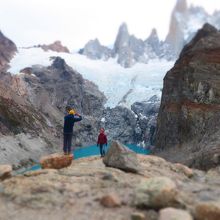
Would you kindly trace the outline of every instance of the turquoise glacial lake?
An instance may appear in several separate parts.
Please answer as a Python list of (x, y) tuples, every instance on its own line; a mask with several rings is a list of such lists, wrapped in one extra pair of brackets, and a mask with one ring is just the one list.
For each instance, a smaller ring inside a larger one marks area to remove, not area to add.
[[(74, 160), (77, 159), (92, 156), (100, 155), (100, 151), (98, 146), (97, 148), (97, 145), (94, 145), (85, 147), (79, 148), (77, 148), (73, 151), (74, 155)], [(126, 144), (125, 146), (126, 146), (130, 149), (138, 154), (142, 154), (146, 155), (150, 153), (150, 151), (138, 146), (130, 144)], [(37, 164), (32, 167), (26, 170), (25, 172), (29, 171), (33, 171), (41, 169), (41, 168), (40, 164)], [(107, 152), (109, 145), (106, 147), (105, 145), (105, 151)]]

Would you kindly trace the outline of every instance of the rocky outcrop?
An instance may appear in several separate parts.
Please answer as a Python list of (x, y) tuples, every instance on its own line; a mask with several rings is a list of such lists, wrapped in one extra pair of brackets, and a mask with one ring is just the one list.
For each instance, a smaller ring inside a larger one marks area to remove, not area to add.
[(116, 106), (116, 107), (112, 109), (108, 108), (104, 110), (101, 126), (105, 128), (109, 140), (112, 140), (116, 139), (125, 144), (128, 143), (137, 143), (138, 139), (137, 140), (135, 128), (137, 127), (137, 122), (135, 114), (129, 109), (125, 107), (121, 106)]
[(160, 103), (160, 99), (156, 96), (152, 96), (149, 100), (141, 102), (136, 102), (132, 104), (130, 109), (121, 105), (111, 109), (107, 108), (104, 110), (100, 125), (105, 128), (107, 134), (109, 139), (114, 140), (118, 140), (123, 143), (134, 144), (138, 144), (144, 147), (152, 145), (155, 138), (156, 121), (159, 109)]
[(112, 141), (111, 145), (104, 158), (103, 159), (104, 164), (109, 167), (112, 167), (120, 169), (124, 171), (137, 173), (141, 171), (141, 169), (140, 164), (139, 164), (135, 153), (117, 141)]
[(156, 141), (156, 147), (165, 150), (160, 154), (174, 161), (179, 161), (188, 165), (205, 169), (219, 165), (220, 148), (219, 145), (220, 140), (219, 125), (219, 120), (220, 116), (219, 112), (220, 106), (219, 90), (220, 76), (219, 60), (220, 56), (220, 32), (209, 24), (205, 24), (203, 28), (199, 30), (197, 34), (190, 43), (185, 46), (181, 53), (179, 58), (172, 69), (167, 73), (164, 79), (164, 86), (162, 94), (162, 99), (158, 119)]
[(57, 52), (70, 53), (69, 49), (65, 46), (62, 45), (61, 41), (55, 41), (54, 43), (47, 45), (45, 44), (36, 46), (42, 48), (44, 51), (48, 51), (49, 50)]
[(7, 69), (10, 66), (8, 65), (10, 61), (13, 57), (16, 51), (17, 51), (17, 47), (16, 46), (11, 40), (4, 36), (4, 35), (0, 30), (0, 72)]
[(61, 169), (70, 166), (72, 162), (73, 158), (73, 154), (67, 155), (65, 155), (56, 153), (54, 154), (50, 154), (52, 155), (45, 156), (40, 159), (40, 164), (43, 170), (44, 169)]
[[(141, 174), (130, 173), (110, 167), (106, 167), (100, 158), (95, 157), (73, 160), (72, 165), (64, 169), (57, 170), (51, 169), (47, 169), (27, 172), (22, 175), (15, 176), (0, 182), (0, 211), (2, 219), (21, 220), (26, 219), (30, 216), (37, 216), (38, 219), (52, 219), (56, 220), (61, 219), (81, 219), (101, 219), (109, 220), (114, 219), (129, 219), (170, 220), (172, 216), (182, 220), (201, 219), (215, 220), (219, 219), (219, 202), (220, 190), (219, 188), (220, 176), (211, 172), (205, 172), (193, 169), (194, 175), (189, 179), (183, 172), (177, 170), (175, 164), (170, 163), (161, 158), (155, 156), (137, 155), (137, 158), (143, 169)], [(142, 201), (148, 204), (141, 207), (133, 201)]]
[(135, 103), (131, 105), (131, 109), (136, 115), (137, 124), (136, 127), (136, 137), (139, 141), (139, 143), (143, 142), (148, 146), (152, 146), (155, 138), (155, 136), (156, 122), (159, 110), (160, 104), (160, 98), (156, 95), (151, 97), (148, 101), (139, 102), (135, 102)]

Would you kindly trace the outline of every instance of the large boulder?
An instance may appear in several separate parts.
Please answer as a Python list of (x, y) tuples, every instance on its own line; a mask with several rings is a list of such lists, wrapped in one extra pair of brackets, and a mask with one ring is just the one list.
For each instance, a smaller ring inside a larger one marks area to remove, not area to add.
[(71, 165), (73, 159), (73, 155), (72, 154), (68, 155), (65, 155), (56, 153), (46, 156), (42, 157), (40, 160), (41, 167), (44, 169), (59, 169), (67, 167)]
[(104, 164), (109, 167), (117, 168), (127, 172), (130, 172), (137, 173), (141, 171), (141, 168), (139, 163), (137, 157), (136, 153), (135, 153), (117, 141), (112, 141), (110, 148), (103, 159)]

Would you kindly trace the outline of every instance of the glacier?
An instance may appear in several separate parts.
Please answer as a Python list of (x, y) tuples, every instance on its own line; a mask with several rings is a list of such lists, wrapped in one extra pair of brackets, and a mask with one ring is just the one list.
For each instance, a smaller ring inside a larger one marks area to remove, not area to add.
[(51, 65), (51, 57), (59, 56), (65, 59), (66, 63), (79, 73), (86, 79), (91, 81), (97, 85), (100, 90), (104, 93), (107, 98), (106, 107), (112, 108), (118, 105), (122, 105), (130, 108), (131, 104), (137, 101), (146, 101), (154, 95), (161, 96), (161, 92), (163, 85), (163, 79), (166, 73), (173, 65), (174, 61), (161, 60), (157, 59), (150, 60), (148, 64), (138, 63), (130, 68), (124, 68), (117, 63), (117, 58), (112, 58), (107, 61), (89, 59), (77, 53), (59, 53), (51, 51), (46, 52), (39, 48), (19, 48), (17, 53), (10, 63), (10, 68), (8, 71), (13, 74), (23, 74), (19, 71), (26, 67), (30, 67), (34, 65), (40, 65), (47, 66)]

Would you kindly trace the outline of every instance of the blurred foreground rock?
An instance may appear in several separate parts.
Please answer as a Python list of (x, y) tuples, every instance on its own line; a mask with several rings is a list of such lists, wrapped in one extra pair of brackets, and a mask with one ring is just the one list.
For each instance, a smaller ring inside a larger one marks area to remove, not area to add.
[(42, 168), (45, 169), (59, 169), (67, 167), (71, 165), (73, 159), (73, 155), (72, 154), (68, 155), (66, 155), (55, 153), (41, 158), (40, 163)]
[[(219, 220), (220, 177), (218, 174), (218, 169), (207, 172), (193, 169), (191, 175), (186, 175), (186, 169), (180, 169), (180, 165), (171, 163), (159, 157), (148, 155), (136, 155), (138, 163), (141, 165), (142, 169), (141, 173), (137, 173), (125, 172), (119, 169), (105, 166), (101, 158), (97, 157), (84, 158), (72, 161), (72, 165), (63, 169), (46, 169), (28, 172), (23, 175), (15, 176), (0, 182), (0, 219), (21, 220), (30, 219), (51, 220), (58, 220), (62, 219), (69, 220), (75, 219), (82, 220), (127, 220), (131, 219), (150, 220), (169, 220), (173, 219), (196, 220)], [(134, 203), (138, 199), (139, 203)]]

